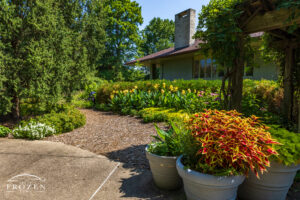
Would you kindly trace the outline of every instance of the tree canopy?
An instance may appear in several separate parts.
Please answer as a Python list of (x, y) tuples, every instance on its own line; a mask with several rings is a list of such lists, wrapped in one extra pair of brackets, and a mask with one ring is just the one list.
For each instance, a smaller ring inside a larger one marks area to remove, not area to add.
[(107, 0), (105, 4), (106, 12), (107, 16), (105, 29), (107, 38), (105, 45), (105, 53), (101, 62), (101, 66), (110, 68), (113, 66), (121, 66), (126, 61), (131, 59), (137, 52), (138, 46), (140, 42), (139, 31), (139, 25), (143, 23), (143, 19), (141, 13), (141, 8), (137, 2), (129, 0)]
[(141, 50), (144, 55), (148, 55), (171, 47), (174, 46), (175, 34), (175, 24), (173, 20), (157, 18), (153, 18), (145, 28), (142, 32), (142, 36), (143, 40), (141, 44)]

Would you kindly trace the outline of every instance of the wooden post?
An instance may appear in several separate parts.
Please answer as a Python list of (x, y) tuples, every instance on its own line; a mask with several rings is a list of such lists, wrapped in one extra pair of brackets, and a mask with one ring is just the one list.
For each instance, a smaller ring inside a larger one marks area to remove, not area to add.
[(285, 52), (286, 52), (285, 65), (283, 81), (284, 93), (283, 108), (284, 120), (286, 120), (285, 122), (291, 121), (292, 120), (293, 102), (293, 79), (292, 75), (295, 56), (294, 58), (294, 50), (292, 46), (290, 45), (288, 45)]

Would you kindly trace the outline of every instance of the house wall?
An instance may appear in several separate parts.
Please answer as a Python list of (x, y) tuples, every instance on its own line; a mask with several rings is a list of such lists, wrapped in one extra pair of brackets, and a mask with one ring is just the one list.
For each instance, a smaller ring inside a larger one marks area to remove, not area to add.
[(266, 63), (260, 58), (257, 59), (258, 67), (254, 67), (253, 73), (253, 77), (251, 78), (258, 80), (264, 79), (271, 80), (277, 80), (278, 78), (279, 71), (277, 66), (273, 63)]
[[(159, 67), (159, 78), (162, 79), (170, 80), (181, 79), (189, 80), (193, 79), (193, 60), (192, 56), (187, 58), (174, 58), (173, 60), (163, 61), (159, 64), (156, 65)], [(253, 71), (253, 76), (246, 76), (243, 78), (258, 80), (264, 79), (271, 80), (277, 80), (278, 76), (278, 68), (275, 64), (271, 63), (265, 63), (261, 58), (256, 58), (257, 64)], [(221, 77), (217, 77), (214, 79), (221, 79)], [(150, 67), (151, 78), (152, 76), (152, 72)], [(206, 80), (210, 80), (208, 79), (206, 78)]]
[(192, 72), (193, 58), (183, 58), (179, 59), (176, 59), (168, 61), (162, 62), (160, 66), (160, 76), (162, 79), (171, 80), (179, 79), (183, 79), (187, 80), (192, 79)]

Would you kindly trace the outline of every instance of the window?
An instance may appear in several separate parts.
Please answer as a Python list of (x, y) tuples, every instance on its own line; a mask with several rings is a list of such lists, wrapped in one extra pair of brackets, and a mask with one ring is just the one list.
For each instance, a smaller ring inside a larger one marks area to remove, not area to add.
[(217, 64), (214, 63), (214, 60), (210, 59), (204, 59), (202, 60), (196, 60), (194, 61), (193, 70), (193, 78), (205, 78), (212, 79), (217, 78), (217, 74), (218, 72), (217, 68)]

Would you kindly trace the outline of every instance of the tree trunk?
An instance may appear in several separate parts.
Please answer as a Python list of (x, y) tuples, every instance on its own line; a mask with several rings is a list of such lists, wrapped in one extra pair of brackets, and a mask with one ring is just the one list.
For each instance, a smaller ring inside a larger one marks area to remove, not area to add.
[(284, 90), (283, 109), (283, 113), (285, 122), (287, 123), (291, 121), (292, 121), (293, 115), (292, 117), (293, 109), (293, 81), (293, 76), (292, 71), (293, 73), (294, 57), (294, 51), (292, 47), (290, 46), (288, 46), (286, 50), (285, 66), (284, 73), (283, 84)]
[(13, 105), (12, 110), (12, 116), (14, 120), (19, 120), (20, 118), (20, 102), (19, 97), (15, 95), (12, 100)]

